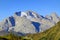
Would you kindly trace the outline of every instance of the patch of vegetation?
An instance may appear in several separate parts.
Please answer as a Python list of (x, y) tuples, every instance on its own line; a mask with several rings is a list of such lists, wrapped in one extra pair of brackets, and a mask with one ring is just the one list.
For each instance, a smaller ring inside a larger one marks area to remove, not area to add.
[(47, 40), (47, 38), (45, 37), (43, 37), (38, 40)]

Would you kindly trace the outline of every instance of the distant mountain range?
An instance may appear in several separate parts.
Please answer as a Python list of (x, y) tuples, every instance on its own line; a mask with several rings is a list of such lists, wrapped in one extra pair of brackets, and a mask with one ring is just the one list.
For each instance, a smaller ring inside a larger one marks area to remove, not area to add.
[(19, 11), (20, 12), (15, 12), (14, 15), (7, 18), (0, 22), (0, 32), (1, 30), (0, 35), (1, 33), (4, 34), (4, 33), (1, 32), (4, 31), (6, 34), (6, 32), (10, 32), (20, 34), (22, 35), (27, 34), (32, 34), (39, 33), (51, 28), (53, 26), (58, 22), (60, 21), (60, 17), (55, 13), (51, 13), (51, 15), (46, 15), (45, 17), (41, 15), (38, 14), (38, 13), (31, 11), (27, 11), (23, 12)]

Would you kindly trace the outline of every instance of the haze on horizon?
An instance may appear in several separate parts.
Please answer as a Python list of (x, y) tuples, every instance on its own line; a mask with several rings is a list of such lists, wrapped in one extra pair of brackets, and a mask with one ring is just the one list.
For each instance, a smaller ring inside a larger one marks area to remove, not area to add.
[(0, 21), (3, 20), (3, 19), (8, 17), (14, 14), (14, 12), (21, 11), (31, 10), (36, 12), (41, 15), (46, 16), (44, 15), (48, 15), (52, 12), (56, 12), (60, 17), (60, 0), (0, 0)]

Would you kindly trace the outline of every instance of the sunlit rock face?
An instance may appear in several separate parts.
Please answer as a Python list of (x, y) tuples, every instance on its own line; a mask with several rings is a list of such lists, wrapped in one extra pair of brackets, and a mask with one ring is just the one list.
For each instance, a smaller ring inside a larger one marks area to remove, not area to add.
[(56, 13), (52, 13), (51, 16), (53, 20), (53, 21), (57, 23), (59, 20), (60, 22), (60, 19)]
[(36, 13), (36, 12), (31, 11), (27, 11), (23, 12), (19, 11), (20, 12), (15, 12), (14, 15), (9, 17), (5, 19), (1, 22), (0, 23), (0, 31), (4, 31), (8, 32), (9, 31), (13, 31), (19, 33), (26, 33), (24, 34), (31, 33), (36, 33), (44, 31), (50, 28), (56, 24), (56, 23), (60, 21), (60, 17), (55, 14), (57, 13), (53, 13), (50, 15), (46, 15), (45, 17)]
[(48, 15), (45, 17), (55, 22), (56, 23), (60, 21), (60, 19), (58, 15), (57, 16), (56, 12), (52, 12), (54, 13), (51, 13), (51, 15)]
[(31, 23), (32, 22), (24, 17), (19, 17), (15, 19), (15, 24), (16, 24), (14, 28), (14, 31), (18, 32), (27, 33), (36, 33), (35, 28)]

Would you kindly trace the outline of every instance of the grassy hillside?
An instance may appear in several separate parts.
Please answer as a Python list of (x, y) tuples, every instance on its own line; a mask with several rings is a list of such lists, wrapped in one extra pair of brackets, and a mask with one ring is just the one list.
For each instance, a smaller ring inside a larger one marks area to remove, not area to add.
[(10, 33), (9, 35), (4, 36), (0, 36), (0, 40), (60, 40), (60, 23), (59, 21), (56, 25), (48, 30), (45, 31), (45, 32), (34, 34), (29, 34), (26, 36), (22, 36), (24, 37), (20, 36), (22, 37), (19, 36), (16, 36)]
[(46, 31), (41, 33), (35, 34), (31, 35), (33, 34), (28, 35), (26, 35), (34, 40), (60, 40), (60, 23), (59, 21), (56, 25), (48, 30), (46, 30)]

